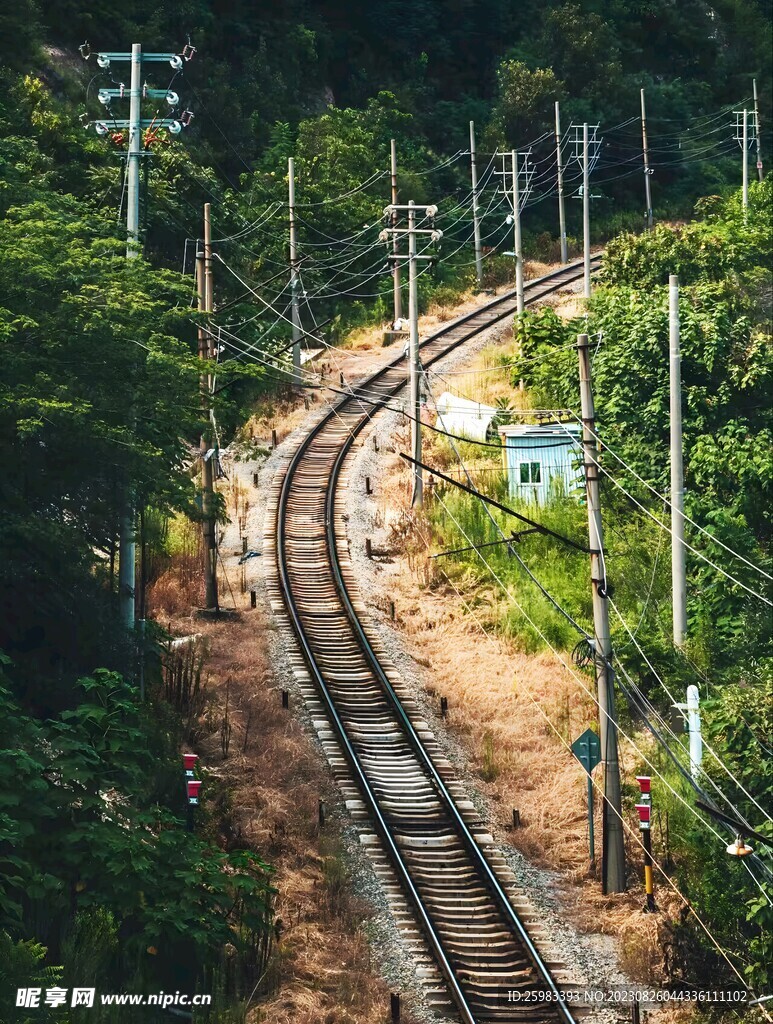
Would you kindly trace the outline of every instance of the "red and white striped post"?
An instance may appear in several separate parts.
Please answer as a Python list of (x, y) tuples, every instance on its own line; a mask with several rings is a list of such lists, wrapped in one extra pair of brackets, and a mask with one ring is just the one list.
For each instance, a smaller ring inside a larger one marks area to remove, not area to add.
[(644, 848), (644, 875), (646, 898), (645, 912), (653, 912), (657, 910), (654, 897), (654, 885), (651, 836), (651, 777), (642, 776), (635, 779), (639, 783), (641, 794), (641, 803), (636, 804)]

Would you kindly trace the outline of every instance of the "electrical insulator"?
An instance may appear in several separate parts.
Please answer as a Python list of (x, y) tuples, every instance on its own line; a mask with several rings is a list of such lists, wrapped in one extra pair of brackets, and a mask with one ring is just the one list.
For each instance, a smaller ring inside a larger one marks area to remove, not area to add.
[(386, 243), (389, 237), (387, 230), (382, 230), (378, 237), (379, 241)]
[(171, 134), (175, 135), (179, 134), (182, 130), (182, 124), (176, 120), (172, 120), (167, 126), (168, 130)]
[(390, 217), (393, 212), (393, 208), (390, 204), (389, 206), (385, 207), (383, 212), (383, 216), (386, 218)]
[(176, 107), (179, 103), (179, 95), (173, 91), (169, 91), (166, 96), (166, 101), (170, 107)]
[(438, 209), (436, 205), (431, 205), (426, 207), (426, 216), (429, 218), (433, 218), (438, 214)]
[(106, 135), (108, 131), (107, 125), (102, 122), (96, 122), (95, 127), (96, 133), (101, 136)]
[(111, 98), (107, 90), (98, 90), (98, 99), (100, 103), (106, 106), (110, 106)]
[(433, 241), (438, 242), (442, 239), (443, 235), (442, 231), (438, 229), (432, 232), (431, 237)]
[(169, 62), (172, 68), (177, 71), (181, 70), (183, 66), (183, 59), (178, 55), (174, 55)]
[(98, 66), (104, 70), (110, 68), (110, 59), (106, 56), (102, 54), (97, 54), (97, 62)]

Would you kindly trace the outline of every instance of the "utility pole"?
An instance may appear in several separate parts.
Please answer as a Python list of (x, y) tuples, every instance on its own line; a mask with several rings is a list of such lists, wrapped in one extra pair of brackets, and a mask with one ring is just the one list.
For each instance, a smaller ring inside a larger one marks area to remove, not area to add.
[[(472, 192), (472, 203), (475, 263), (477, 284), (479, 289), (483, 286), (483, 274), (479, 208), (478, 178), (477, 174), (475, 128), (474, 121), (469, 121), (470, 139), (471, 176)], [(393, 203), (397, 202), (393, 193)]]
[[(411, 444), (412, 458), (418, 462), (422, 461), (420, 375), (416, 258), (417, 254), (415, 209), (413, 201), (410, 201), (408, 215), (409, 312), (410, 330), (409, 353), (409, 404), (411, 411)], [(421, 466), (414, 464), (414, 482), (411, 507), (421, 507), (423, 503), (423, 478)]]
[(301, 328), (299, 302), (299, 295), (300, 283), (298, 271), (297, 246), (297, 228), (295, 216), (295, 181), (294, 158), (288, 158), (288, 199), (289, 221), (289, 247), (291, 299), (292, 345), (292, 378), (294, 386), (301, 386), (301, 367), (300, 348)]
[[(142, 150), (141, 109), (142, 61), (142, 45), (134, 42), (131, 53), (130, 105), (127, 167), (127, 258), (134, 258), (140, 254), (139, 213), (140, 187), (140, 165)], [(136, 522), (131, 491), (131, 484), (127, 483), (119, 524), (119, 602), (120, 616), (127, 629), (133, 630), (135, 623)]]
[(744, 216), (748, 208), (748, 110), (744, 107), (743, 114), (742, 143), (742, 156), (743, 160), (742, 167), (742, 182), (743, 204)]
[(589, 176), (589, 141), (588, 124), (584, 122), (583, 129), (583, 234), (584, 272), (584, 297), (588, 300), (591, 296), (590, 246), (590, 199)]
[[(501, 172), (495, 172), (503, 177), (503, 191), (508, 198), (512, 209), (512, 221), (514, 232), (514, 250), (503, 254), (515, 258), (515, 275), (517, 311), (520, 315), (524, 309), (524, 296), (522, 238), (520, 213), (522, 196), (525, 201), (530, 193), (533, 169), (528, 163), (530, 151), (520, 155), (523, 159), (523, 164), (519, 163), (519, 154), (514, 149), (510, 155), (511, 162), (509, 191), (507, 180), (508, 174), (505, 154), (503, 154), (503, 167)], [(522, 172), (524, 176), (523, 189), (521, 185), (521, 176)], [(508, 224), (511, 219), (508, 215)]]
[[(179, 104), (179, 97), (168, 89), (160, 90), (145, 88), (142, 81), (143, 64), (150, 62), (168, 62), (178, 74), (186, 62), (193, 57), (196, 49), (188, 44), (181, 54), (167, 53), (143, 53), (141, 43), (134, 43), (130, 53), (97, 52), (96, 57), (98, 67), (107, 72), (113, 63), (130, 63), (129, 119), (116, 119), (113, 115), (89, 123), (99, 136), (108, 138), (117, 145), (123, 144), (122, 128), (128, 130), (127, 165), (127, 258), (137, 257), (141, 253), (140, 218), (141, 161), (149, 156), (143, 145), (143, 129), (165, 129), (175, 136), (189, 124), (193, 115), (186, 109), (178, 119), (170, 118), (142, 119), (142, 97), (164, 98), (172, 109)], [(124, 625), (131, 631), (135, 625), (135, 590), (136, 526), (131, 485), (127, 482), (119, 522), (119, 613)], [(98, 91), (99, 101), (109, 110), (112, 99), (125, 99), (127, 92), (123, 84), (116, 88), (103, 88)], [(86, 61), (92, 55), (87, 43), (79, 49)]]
[(756, 134), (756, 145), (757, 159), (756, 163), (759, 181), (763, 182), (763, 165), (761, 151), (761, 142), (760, 125), (759, 108), (756, 79), (753, 79), (753, 91), (754, 113), (754, 118)]
[[(407, 229), (391, 226), (381, 232), (379, 237), (381, 241), (387, 242), (402, 234), (407, 235), (408, 247), (407, 257), (409, 276), (409, 318), (410, 330), (408, 352), (409, 405), (411, 424), (411, 447), (413, 463), (413, 476), (412, 507), (421, 507), (423, 502), (423, 480), (421, 467), (422, 457), (421, 424), (421, 404), (418, 313), (417, 263), (434, 260), (434, 256), (417, 253), (417, 235), (429, 235), (435, 243), (442, 238), (442, 231), (431, 228), (416, 228), (416, 212), (423, 211), (426, 219), (433, 220), (437, 213), (437, 207), (433, 205), (417, 205), (411, 200), (406, 206), (390, 205), (383, 211), (392, 226), (397, 211), (406, 210), (408, 217)], [(391, 252), (389, 259), (398, 260), (405, 258), (399, 253)]]
[[(393, 328), (402, 318), (402, 299), (399, 260), (393, 259), (393, 295), (394, 313)], [(398, 197), (396, 141), (392, 138), (390, 146), (391, 168), (391, 202), (393, 207), (397, 207)], [(393, 237), (393, 256), (398, 254), (398, 237), (396, 233)], [(396, 211), (392, 217), (392, 228), (396, 227), (398, 218)]]
[(560, 106), (558, 101), (555, 101), (555, 126), (557, 173), (557, 179), (561, 261), (565, 265), (568, 261), (568, 253), (566, 227), (562, 156), (562, 148), (560, 122)]
[(681, 385), (680, 325), (679, 308), (679, 277), (672, 274), (669, 279), (669, 370), (670, 392), (670, 483), (672, 554), (672, 607), (674, 644), (681, 648), (684, 644), (687, 629), (686, 608), (686, 576), (684, 534), (684, 490)]
[(603, 550), (603, 535), (600, 505), (598, 457), (595, 434), (595, 416), (593, 399), (588, 334), (580, 334), (578, 338), (579, 372), (583, 431), (583, 446), (588, 516), (594, 623), (594, 663), (597, 687), (601, 746), (604, 780), (604, 801), (602, 807), (602, 885), (604, 893), (623, 892), (626, 888), (617, 723), (614, 693), (614, 675), (611, 663), (611, 645), (608, 608), (608, 591)]
[(511, 153), (512, 171), (512, 193), (514, 236), (515, 270), (517, 313), (521, 314), (524, 310), (524, 293), (523, 270), (522, 239), (521, 228), (518, 153), (514, 149)]
[(652, 229), (653, 225), (653, 215), (651, 193), (651, 189), (648, 145), (646, 121), (645, 96), (645, 92), (643, 88), (641, 90), (641, 115), (644, 169), (646, 204), (646, 227), (648, 231)]
[[(207, 425), (200, 437), (203, 560), (205, 591), (204, 608), (218, 610), (216, 527), (214, 515), (214, 467), (216, 455), (211, 436), (212, 415), (210, 406), (212, 386), (210, 373), (201, 372), (200, 381), (202, 416), (206, 418)], [(204, 229), (203, 252), (197, 254), (197, 287), (199, 312), (211, 315), (213, 308), (213, 287), (211, 245), (211, 205), (207, 202), (204, 207)], [(198, 354), (200, 359), (212, 359), (215, 355), (212, 334), (204, 325), (200, 325), (198, 331)]]

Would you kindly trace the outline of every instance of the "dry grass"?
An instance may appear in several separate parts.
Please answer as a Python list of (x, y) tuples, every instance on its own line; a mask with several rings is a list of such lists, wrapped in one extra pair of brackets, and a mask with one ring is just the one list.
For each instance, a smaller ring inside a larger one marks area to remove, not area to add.
[[(293, 714), (284, 709), (269, 663), (265, 639), (269, 626), (261, 609), (242, 608), (240, 620), (214, 623), (196, 619), (195, 630), (204, 634), (209, 655), (206, 664), (210, 701), (204, 715), (205, 734), (197, 749), (216, 783), (209, 789), (222, 844), (228, 849), (252, 848), (275, 867), (276, 907), (280, 936), (269, 973), (274, 991), (254, 1003), (249, 1016), (250, 1024), (356, 1024), (384, 1024), (388, 1019), (389, 994), (386, 985), (374, 969), (364, 928), (371, 909), (352, 894), (345, 854), (334, 819), (320, 827), (317, 814), (320, 798), (331, 808), (335, 800), (330, 777)], [(191, 618), (178, 617), (170, 623), (175, 633), (191, 633)], [(227, 729), (223, 730), (227, 702)]]

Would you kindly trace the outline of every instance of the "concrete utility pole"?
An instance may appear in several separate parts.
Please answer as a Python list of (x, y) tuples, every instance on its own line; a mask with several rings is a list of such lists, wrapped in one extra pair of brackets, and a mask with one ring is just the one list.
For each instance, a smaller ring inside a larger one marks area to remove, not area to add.
[(744, 107), (743, 114), (742, 143), (742, 176), (743, 208), (745, 215), (748, 208), (748, 110)]
[(588, 300), (591, 296), (591, 273), (590, 250), (590, 199), (589, 174), (589, 124), (583, 123), (583, 242), (584, 264), (584, 297)]
[(578, 338), (579, 371), (583, 436), (583, 446), (591, 557), (591, 574), (594, 622), (594, 662), (598, 696), (601, 751), (604, 776), (604, 801), (602, 807), (602, 885), (604, 893), (623, 892), (626, 888), (618, 742), (608, 609), (608, 591), (603, 550), (603, 535), (600, 505), (598, 455), (595, 436), (595, 416), (593, 399), (588, 334), (580, 334)]
[(523, 269), (522, 238), (520, 212), (520, 199), (518, 153), (514, 149), (511, 153), (512, 171), (512, 192), (514, 239), (515, 267), (517, 313), (521, 314), (524, 310), (524, 292)]
[(301, 357), (300, 348), (301, 328), (299, 302), (300, 281), (298, 271), (297, 244), (297, 227), (295, 217), (295, 183), (294, 158), (288, 158), (288, 201), (289, 223), (289, 247), (290, 269), (291, 302), (292, 342), (292, 379), (294, 385), (301, 386)]
[[(395, 259), (393, 263), (393, 294), (394, 316), (393, 325), (402, 320), (402, 299), (399, 260)], [(397, 172), (396, 141), (392, 138), (390, 146), (391, 168), (391, 205), (396, 208), (399, 198), (398, 193)], [(393, 237), (393, 256), (398, 254), (398, 237), (395, 233)], [(392, 218), (392, 228), (396, 227), (398, 218), (396, 211)]]
[(755, 122), (757, 162), (758, 181), (763, 182), (763, 165), (761, 151), (761, 130), (759, 112), (759, 108), (756, 79), (753, 79), (754, 122)]
[[(475, 127), (473, 120), (469, 121), (470, 139), (471, 176), (472, 194), (472, 204), (475, 260), (477, 285), (479, 289), (483, 287), (483, 274), (481, 240), (479, 213), (479, 199), (476, 154)], [(393, 193), (393, 203), (397, 201)]]
[[(141, 161), (149, 156), (144, 148), (143, 129), (152, 127), (156, 129), (166, 128), (174, 136), (190, 123), (192, 114), (186, 110), (179, 119), (155, 117), (151, 120), (142, 120), (142, 97), (165, 98), (170, 107), (178, 106), (179, 96), (169, 90), (145, 89), (142, 80), (143, 65), (148, 62), (168, 62), (178, 74), (196, 50), (190, 45), (184, 48), (182, 55), (170, 53), (143, 53), (141, 43), (133, 43), (131, 53), (96, 53), (96, 60), (102, 71), (108, 71), (113, 63), (130, 63), (129, 119), (116, 119), (111, 113), (107, 118), (89, 122), (100, 136), (109, 137), (118, 145), (122, 144), (121, 128), (128, 131), (127, 166), (127, 258), (135, 258), (141, 253), (140, 217)], [(127, 481), (123, 508), (119, 516), (119, 613), (124, 625), (131, 630), (135, 625), (136, 526), (131, 486)], [(109, 110), (112, 99), (124, 99), (128, 92), (122, 84), (116, 88), (103, 88), (98, 91), (98, 99)], [(80, 52), (87, 61), (93, 55), (85, 43)]]
[(646, 227), (648, 231), (652, 229), (654, 220), (653, 215), (651, 193), (651, 189), (648, 145), (646, 121), (645, 92), (643, 88), (641, 90), (641, 116), (644, 172), (646, 205)]
[[(206, 416), (207, 425), (200, 438), (203, 562), (205, 589), (204, 608), (218, 610), (216, 526), (214, 515), (214, 469), (216, 454), (212, 441), (210, 399), (212, 388), (212, 379), (210, 373), (202, 373), (200, 379), (202, 413)], [(197, 277), (198, 307), (200, 312), (211, 314), (213, 310), (213, 284), (211, 246), (211, 208), (208, 202), (204, 207), (204, 238), (203, 251), (197, 254)], [(200, 359), (212, 359), (215, 354), (212, 333), (201, 324), (198, 331), (198, 354)]]
[(672, 595), (673, 637), (676, 647), (683, 647), (687, 628), (686, 609), (686, 579), (684, 533), (684, 491), (681, 386), (680, 324), (679, 311), (679, 276), (671, 275), (669, 279), (669, 369), (670, 391), (670, 465), (671, 481), (670, 485), (672, 549)]
[[(410, 338), (409, 345), (409, 403), (412, 417), (411, 422), (411, 446), (412, 458), (418, 462), (422, 462), (420, 376), (417, 277), (416, 255), (417, 256), (415, 211), (413, 201), (410, 201), (408, 215), (408, 242)], [(423, 478), (421, 466), (414, 464), (414, 482), (411, 507), (421, 507), (423, 503)]]
[(557, 173), (557, 180), (559, 219), (561, 262), (565, 265), (568, 261), (568, 253), (566, 227), (564, 187), (563, 178), (562, 147), (560, 123), (560, 106), (558, 101), (555, 101), (555, 126)]
[[(421, 210), (427, 219), (433, 220), (437, 213), (437, 207), (433, 205), (416, 205), (412, 200), (405, 206), (389, 205), (384, 212), (392, 226), (395, 213), (401, 210), (407, 211), (408, 219), (407, 229), (391, 226), (381, 232), (380, 240), (387, 242), (402, 234), (407, 235), (408, 247), (407, 259), (409, 274), (409, 314), (410, 330), (408, 350), (409, 404), (409, 415), (411, 419), (411, 448), (414, 461), (413, 478), (412, 507), (421, 507), (423, 500), (423, 480), (421, 468), (419, 464), (422, 460), (421, 423), (421, 404), (418, 313), (417, 265), (420, 261), (432, 261), (434, 256), (417, 253), (417, 236), (429, 234), (434, 242), (442, 239), (442, 232), (433, 228), (416, 228), (416, 213)], [(395, 260), (403, 259), (400, 253), (393, 253), (389, 257)]]
[[(134, 258), (140, 254), (139, 210), (140, 202), (140, 162), (142, 158), (141, 99), (142, 77), (142, 44), (133, 43), (131, 55), (130, 103), (127, 163), (127, 258)], [(119, 606), (121, 619), (129, 630), (135, 626), (136, 523), (130, 485), (127, 485), (127, 492), (119, 523)]]

